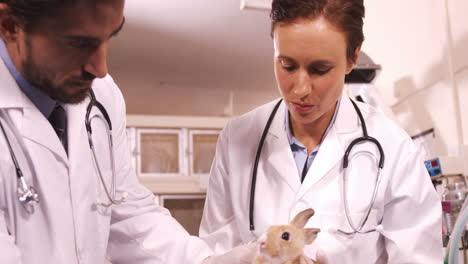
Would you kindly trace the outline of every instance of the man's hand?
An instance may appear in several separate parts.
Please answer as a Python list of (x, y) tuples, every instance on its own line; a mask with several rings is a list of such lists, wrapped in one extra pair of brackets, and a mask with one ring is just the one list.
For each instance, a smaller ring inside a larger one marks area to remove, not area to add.
[(203, 264), (249, 264), (253, 263), (254, 258), (255, 258), (258, 246), (258, 243), (254, 242), (249, 244), (238, 246), (227, 252), (225, 254), (212, 256), (204, 260)]

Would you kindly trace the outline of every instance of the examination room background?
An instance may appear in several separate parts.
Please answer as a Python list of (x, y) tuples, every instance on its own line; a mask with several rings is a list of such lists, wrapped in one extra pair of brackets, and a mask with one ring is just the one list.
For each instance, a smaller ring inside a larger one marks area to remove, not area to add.
[[(279, 96), (273, 74), (273, 53), (268, 10), (239, 9), (239, 0), (180, 0), (162, 1), (132, 0), (126, 2), (126, 26), (110, 47), (109, 62), (110, 72), (123, 92), (127, 104), (128, 126), (135, 168), (141, 179), (157, 196), (157, 202), (168, 207), (192, 234), (196, 234), (203, 204), (208, 171), (217, 134), (227, 121)], [(373, 83), (379, 98), (409, 135), (416, 135), (433, 128), (435, 136), (433, 148), (435, 156), (440, 157), (445, 173), (468, 174), (468, 106), (465, 102), (468, 96), (468, 25), (466, 18), (468, 0), (403, 0), (385, 1), (365, 0), (366, 12), (364, 31), (366, 39), (362, 49), (381, 69)], [(168, 159), (162, 158), (169, 169), (151, 171), (151, 154), (152, 153), (170, 153)], [(167, 149), (151, 149), (159, 146)], [(196, 155), (204, 156), (196, 161)]]

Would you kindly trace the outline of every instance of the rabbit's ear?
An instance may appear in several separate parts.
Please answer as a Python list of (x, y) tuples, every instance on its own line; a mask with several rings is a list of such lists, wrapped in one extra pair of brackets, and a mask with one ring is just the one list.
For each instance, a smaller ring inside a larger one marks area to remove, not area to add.
[(298, 228), (303, 228), (306, 224), (309, 219), (314, 215), (314, 210), (310, 208), (309, 208), (297, 214), (291, 222), (290, 224)]
[(317, 235), (320, 231), (320, 229), (316, 228), (304, 228), (305, 236), (305, 244), (310, 244), (314, 241), (317, 236)]

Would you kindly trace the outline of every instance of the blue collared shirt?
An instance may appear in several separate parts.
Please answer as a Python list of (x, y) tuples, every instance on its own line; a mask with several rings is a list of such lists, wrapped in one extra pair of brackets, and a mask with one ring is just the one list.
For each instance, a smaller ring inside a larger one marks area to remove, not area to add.
[(21, 90), (25, 93), (27, 97), (31, 100), (44, 116), (48, 119), (54, 108), (57, 102), (40, 90), (32, 85), (21, 75), (12, 61), (5, 44), (2, 38), (0, 38), (0, 56), (7, 67), (10, 73), (16, 81)]
[[(300, 177), (302, 177), (303, 169), (307, 172), (312, 164), (321, 146), (321, 142), (317, 145), (310, 155), (307, 155), (307, 148), (298, 140), (293, 136), (291, 131), (290, 124), (290, 120), (288, 108), (286, 106), (285, 122), (285, 126), (288, 139), (296, 164), (297, 169)], [(323, 140), (324, 139), (332, 126), (335, 122), (337, 113), (340, 105), (340, 100), (339, 98), (332, 119), (327, 128), (323, 136)], [(305, 169), (304, 167), (305, 163), (307, 158), (307, 165)]]

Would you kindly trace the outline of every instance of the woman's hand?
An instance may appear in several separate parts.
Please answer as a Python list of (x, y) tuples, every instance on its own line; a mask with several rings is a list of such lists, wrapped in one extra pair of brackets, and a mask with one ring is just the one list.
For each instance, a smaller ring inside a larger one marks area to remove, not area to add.
[(319, 249), (318, 248), (316, 255), (316, 259), (318, 260), (314, 263), (319, 264), (328, 264), (326, 257), (326, 256), (323, 250)]

